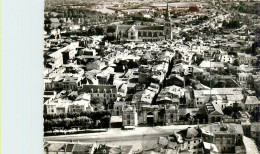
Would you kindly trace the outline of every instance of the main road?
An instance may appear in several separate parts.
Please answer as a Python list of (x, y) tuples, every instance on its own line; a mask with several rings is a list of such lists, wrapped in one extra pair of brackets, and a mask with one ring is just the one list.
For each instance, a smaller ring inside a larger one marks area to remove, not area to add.
[[(150, 149), (158, 147), (157, 146), (158, 138), (161, 136), (167, 136), (173, 133), (174, 129), (176, 131), (182, 129), (184, 129), (188, 127), (193, 127), (190, 125), (191, 126), (185, 125), (175, 125), (171, 126), (167, 126), (147, 127), (138, 127), (134, 129), (136, 130), (124, 130), (113, 128), (106, 132), (96, 133), (85, 134), (69, 135), (55, 136), (45, 137), (44, 139), (47, 141), (52, 141), (69, 142), (73, 141), (74, 142), (81, 142), (90, 143), (105, 144), (109, 146), (131, 145), (133, 145), (133, 149), (134, 151)], [(197, 125), (192, 125), (195, 126)]]

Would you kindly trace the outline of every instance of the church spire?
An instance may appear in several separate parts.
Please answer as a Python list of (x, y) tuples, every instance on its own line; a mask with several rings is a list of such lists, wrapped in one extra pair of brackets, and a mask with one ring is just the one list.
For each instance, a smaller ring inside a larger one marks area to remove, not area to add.
[(166, 18), (167, 21), (170, 21), (170, 16), (169, 5), (167, 1), (167, 5), (166, 12), (167, 13)]

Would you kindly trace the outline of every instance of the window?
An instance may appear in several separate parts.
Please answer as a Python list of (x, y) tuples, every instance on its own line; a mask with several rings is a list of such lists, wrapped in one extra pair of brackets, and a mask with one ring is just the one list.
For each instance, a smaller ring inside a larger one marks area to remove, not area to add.
[(130, 115), (127, 115), (127, 119), (130, 119)]
[(188, 144), (190, 144), (190, 141), (188, 141)]
[(129, 121), (128, 119), (127, 124), (130, 125), (130, 120)]

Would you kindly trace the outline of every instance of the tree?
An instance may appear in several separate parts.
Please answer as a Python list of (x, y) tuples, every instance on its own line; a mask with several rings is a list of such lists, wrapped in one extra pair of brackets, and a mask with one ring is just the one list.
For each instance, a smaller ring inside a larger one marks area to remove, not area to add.
[(204, 119), (206, 123), (207, 121), (207, 112), (205, 107), (200, 107), (202, 108), (199, 108), (198, 112), (194, 117), (194, 118), (200, 120), (198, 121), (203, 122)]
[(110, 128), (110, 116), (105, 116), (101, 118), (101, 124), (102, 128)]
[(236, 58), (233, 63), (234, 66), (239, 66), (239, 62)]
[(92, 26), (91, 26), (88, 31), (88, 36), (91, 36), (96, 34), (96, 31), (94, 27)]
[(116, 27), (114, 26), (108, 26), (107, 29), (107, 33), (114, 33), (116, 31)]
[(52, 127), (52, 122), (49, 120), (45, 120), (44, 123), (44, 131), (48, 131), (52, 130), (53, 132)]
[(51, 24), (51, 20), (49, 18), (45, 18), (44, 23), (46, 25), (47, 25)]
[(91, 98), (91, 101), (90, 102), (93, 107), (94, 107), (95, 111), (102, 110), (104, 110), (104, 105), (100, 97), (95, 97)]
[(65, 118), (63, 121), (64, 125), (64, 129), (71, 129), (71, 127), (73, 120), (70, 118)]
[(240, 26), (241, 26), (239, 21), (237, 20), (232, 20), (228, 22), (225, 20), (224, 20), (222, 24), (223, 26), (223, 27), (232, 29), (233, 28), (240, 28)]
[(199, 10), (200, 9), (196, 6), (190, 6), (188, 10), (188, 11), (193, 12), (198, 12)]
[(77, 126), (79, 126), (84, 129), (86, 130), (89, 126), (91, 123), (91, 122), (90, 118), (89, 118), (85, 116), (80, 116), (82, 117), (77, 117), (76, 120), (78, 124)]
[(97, 35), (104, 35), (104, 29), (102, 27), (98, 26), (95, 28), (96, 34)]
[(81, 114), (77, 113), (71, 112), (73, 113), (68, 113), (67, 116), (69, 118), (76, 118)]
[[(105, 35), (105, 38), (104, 36), (103, 41), (109, 41), (110, 42), (116, 39), (114, 35)], [(101, 55), (102, 55), (102, 54), (101, 53)]]
[(63, 24), (65, 22), (63, 21), (65, 20), (61, 19), (59, 20), (60, 24)]
[(188, 121), (191, 117), (190, 113), (187, 113), (185, 116), (185, 121)]
[(224, 108), (223, 111), (224, 114), (227, 115), (231, 116), (233, 113), (233, 107), (232, 106), (228, 106)]

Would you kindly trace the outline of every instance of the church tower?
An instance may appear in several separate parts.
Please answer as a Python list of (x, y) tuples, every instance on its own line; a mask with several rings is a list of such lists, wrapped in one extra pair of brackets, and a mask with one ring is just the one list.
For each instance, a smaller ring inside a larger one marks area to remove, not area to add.
[(170, 39), (171, 41), (173, 37), (172, 32), (172, 26), (170, 13), (169, 8), (168, 2), (167, 4), (166, 14), (167, 13), (165, 20), (164, 27), (165, 39)]
[(255, 31), (255, 43), (256, 41), (259, 46), (260, 44), (260, 27), (257, 27)]

